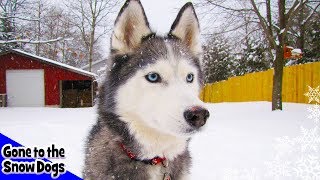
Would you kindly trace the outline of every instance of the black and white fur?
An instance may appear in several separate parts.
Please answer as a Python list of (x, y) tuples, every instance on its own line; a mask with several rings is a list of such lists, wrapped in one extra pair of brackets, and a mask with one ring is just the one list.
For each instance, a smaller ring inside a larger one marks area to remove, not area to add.
[[(163, 179), (163, 167), (159, 165), (152, 166), (139, 161), (132, 161), (120, 147), (118, 143), (122, 143), (140, 159), (151, 159), (157, 156), (164, 157), (168, 160), (169, 166), (165, 169), (173, 180), (180, 179), (188, 179), (191, 160), (188, 149), (188, 145), (191, 135), (200, 130), (205, 123), (209, 115), (208, 111), (204, 108), (204, 103), (197, 98), (203, 83), (200, 62), (201, 46), (199, 42), (199, 24), (192, 4), (188, 3), (181, 9), (167, 36), (163, 37), (158, 36), (151, 31), (141, 3), (137, 0), (127, 0), (120, 12), (116, 20), (111, 41), (110, 65), (112, 69), (107, 73), (106, 80), (100, 89), (99, 98), (98, 121), (89, 134), (86, 150), (85, 166), (83, 175), (86, 180), (103, 180), (120, 179), (141, 180), (148, 179), (157, 180)], [(156, 73), (161, 77), (161, 81), (154, 83), (148, 81), (146, 77), (150, 73)], [(186, 82), (186, 76), (191, 73), (194, 78), (192, 82)], [(193, 112), (194, 108), (202, 112)]]

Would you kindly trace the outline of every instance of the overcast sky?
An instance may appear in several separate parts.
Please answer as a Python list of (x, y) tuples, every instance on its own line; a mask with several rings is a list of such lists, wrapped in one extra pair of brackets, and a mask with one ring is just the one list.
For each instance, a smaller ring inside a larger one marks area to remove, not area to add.
[(143, 5), (150, 24), (152, 29), (157, 32), (163, 34), (168, 32), (173, 22), (177, 15), (179, 10), (185, 3), (190, 2), (186, 0), (157, 0), (159, 1), (153, 0), (141, 0), (142, 5)]

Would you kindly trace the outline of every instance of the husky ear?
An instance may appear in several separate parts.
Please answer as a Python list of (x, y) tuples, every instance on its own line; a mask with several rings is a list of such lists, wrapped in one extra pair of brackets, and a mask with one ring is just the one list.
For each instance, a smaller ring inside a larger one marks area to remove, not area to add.
[(202, 50), (200, 42), (200, 31), (198, 19), (193, 6), (191, 2), (188, 2), (182, 7), (177, 16), (171, 28), (169, 33), (169, 37), (172, 36), (177, 38), (187, 45), (187, 46), (195, 55), (199, 55), (202, 51)]
[(143, 8), (139, 0), (127, 0), (124, 5), (121, 9), (115, 22), (114, 29), (111, 39), (111, 50), (121, 53), (129, 53), (131, 52), (140, 46), (142, 38), (152, 33), (149, 27), (149, 23), (148, 22)]

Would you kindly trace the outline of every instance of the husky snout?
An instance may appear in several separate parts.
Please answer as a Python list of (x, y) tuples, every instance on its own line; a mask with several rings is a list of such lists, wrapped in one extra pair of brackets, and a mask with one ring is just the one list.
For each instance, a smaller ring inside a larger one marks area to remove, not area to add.
[(195, 106), (188, 109), (184, 112), (184, 117), (187, 122), (192, 126), (198, 128), (199, 128), (205, 124), (207, 119), (209, 118), (210, 114), (208, 110), (204, 108), (197, 106)]

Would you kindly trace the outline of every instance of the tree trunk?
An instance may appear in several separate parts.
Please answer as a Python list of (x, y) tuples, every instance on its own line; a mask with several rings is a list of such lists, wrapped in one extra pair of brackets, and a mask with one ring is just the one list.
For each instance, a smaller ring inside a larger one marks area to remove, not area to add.
[[(38, 17), (39, 21), (37, 23), (37, 41), (40, 41), (41, 25), (40, 23), (41, 13), (41, 1), (39, 0), (38, 3)], [(40, 53), (40, 43), (37, 43), (36, 46), (36, 55), (39, 55)]]
[(304, 47), (305, 37), (305, 23), (303, 22), (304, 20), (304, 7), (303, 5), (300, 9), (300, 11), (298, 15), (298, 19), (299, 25), (298, 24), (300, 34), (297, 40), (297, 47), (301, 49), (303, 52)]
[(94, 26), (92, 26), (91, 31), (90, 37), (89, 52), (89, 72), (92, 72), (92, 65), (93, 57), (94, 49), (93, 51), (94, 46), (95, 30)]
[(276, 57), (274, 63), (274, 70), (273, 81), (272, 100), (272, 110), (282, 110), (282, 89), (283, 71), (283, 66), (284, 62), (283, 53), (283, 48), (279, 46), (277, 46), (276, 53)]
[(283, 76), (284, 56), (284, 46), (285, 34), (284, 30), (286, 26), (285, 5), (285, 0), (278, 0), (279, 14), (279, 24), (280, 30), (277, 34), (278, 39), (279, 43), (276, 47), (276, 57), (274, 63), (274, 72), (273, 81), (272, 100), (272, 110), (282, 110), (282, 82)]
[(93, 54), (93, 44), (90, 44), (89, 51), (89, 72), (92, 72), (92, 68)]
[[(274, 35), (273, 36), (274, 32), (273, 34), (272, 15), (271, 6), (271, 2), (270, 0), (266, 0), (266, 8), (267, 12), (266, 10), (267, 16), (267, 27), (268, 25), (267, 29), (268, 27), (267, 31), (268, 31), (270, 36), (273, 37)], [(269, 43), (271, 49), (275, 49), (274, 45), (273, 43)]]
[(300, 36), (298, 37), (297, 42), (297, 47), (303, 51), (304, 49), (305, 35), (305, 26), (306, 25), (302, 24), (300, 25), (299, 26)]
[(95, 40), (95, 34), (96, 20), (95, 15), (94, 13), (92, 20), (91, 30), (90, 34), (90, 38), (89, 53), (89, 72), (92, 72), (92, 65), (93, 57), (94, 49), (93, 51)]

